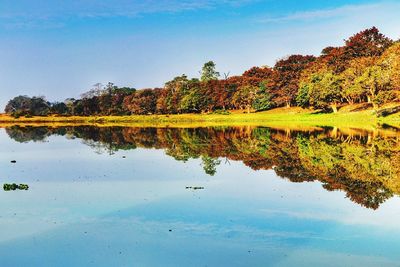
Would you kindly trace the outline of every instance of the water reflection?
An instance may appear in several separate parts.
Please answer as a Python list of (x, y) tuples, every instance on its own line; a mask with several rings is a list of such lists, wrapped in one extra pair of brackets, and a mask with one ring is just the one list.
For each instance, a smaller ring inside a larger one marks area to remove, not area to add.
[(240, 161), (253, 170), (268, 170), (273, 169), (277, 175), (294, 183), (320, 181), (327, 191), (340, 190), (345, 191), (348, 198), (354, 202), (371, 209), (376, 209), (389, 198), (400, 193), (400, 135), (393, 129), (369, 131), (353, 129), (321, 128), (316, 127), (300, 130), (277, 129), (262, 127), (185, 128), (139, 128), (117, 127), (95, 127), (89, 126), (53, 128), (49, 127), (22, 127), (14, 126), (6, 129), (8, 136), (18, 142), (45, 141), (48, 136), (55, 135), (64, 136), (71, 139), (79, 138), (85, 144), (91, 147), (97, 153), (107, 153), (111, 155), (120, 150), (129, 150), (139, 148), (147, 148), (164, 149), (167, 154), (176, 160), (185, 162), (194, 158), (201, 158), (204, 172), (212, 176), (216, 173), (221, 162)]

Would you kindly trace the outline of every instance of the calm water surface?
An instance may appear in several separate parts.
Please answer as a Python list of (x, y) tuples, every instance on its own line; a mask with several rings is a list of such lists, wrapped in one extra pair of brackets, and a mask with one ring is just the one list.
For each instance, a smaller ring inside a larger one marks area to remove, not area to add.
[(351, 129), (320, 128), (296, 130), (248, 127), (224, 128), (115, 128), (75, 127), (56, 128), (38, 127), (12, 127), (0, 130), (0, 178), (3, 183), (29, 184), (29, 190), (0, 191), (0, 266), (263, 266), (400, 266), (400, 198), (400, 134), (390, 128), (371, 132)]

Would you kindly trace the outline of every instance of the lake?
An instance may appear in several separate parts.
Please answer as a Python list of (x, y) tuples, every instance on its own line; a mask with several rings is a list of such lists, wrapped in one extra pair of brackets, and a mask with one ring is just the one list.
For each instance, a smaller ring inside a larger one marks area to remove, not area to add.
[(372, 130), (340, 129), (329, 127), (311, 127), (299, 129), (258, 127), (179, 128), (146, 128), (73, 126), (63, 127), (13, 127), (0, 129), (0, 178), (3, 184), (28, 184), (29, 190), (2, 190), (0, 194), (0, 266), (283, 266), (400, 266), (400, 198), (400, 134), (397, 129), (386, 127)]

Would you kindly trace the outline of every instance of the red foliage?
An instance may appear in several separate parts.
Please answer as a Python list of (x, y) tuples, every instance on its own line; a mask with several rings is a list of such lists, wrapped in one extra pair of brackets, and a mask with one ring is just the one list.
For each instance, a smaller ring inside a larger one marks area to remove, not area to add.
[(372, 27), (372, 28), (362, 31), (354, 35), (347, 40), (346, 41), (346, 54), (352, 57), (361, 57), (380, 56), (386, 48), (393, 44), (393, 41), (381, 33), (379, 31), (376, 27)]
[(274, 79), (274, 86), (275, 102), (278, 106), (287, 105), (291, 105), (295, 103), (295, 99), (297, 94), (301, 72), (317, 59), (313, 56), (309, 55), (304, 56), (302, 55), (292, 55), (288, 57), (280, 60), (275, 64), (274, 68), (275, 72)]

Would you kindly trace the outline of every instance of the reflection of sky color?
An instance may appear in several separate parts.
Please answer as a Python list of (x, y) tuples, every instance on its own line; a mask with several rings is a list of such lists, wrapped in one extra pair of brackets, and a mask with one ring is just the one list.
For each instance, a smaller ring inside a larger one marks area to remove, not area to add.
[[(390, 199), (375, 211), (361, 207), (345, 198), (343, 192), (329, 192), (324, 190), (319, 183), (292, 183), (275, 175), (273, 171), (254, 171), (239, 162), (230, 161), (230, 164), (221, 164), (216, 175), (212, 177), (205, 175), (198, 160), (190, 160), (186, 163), (175, 161), (161, 150), (143, 149), (120, 151), (113, 155), (97, 154), (78, 139), (68, 140), (63, 137), (49, 137), (48, 142), (20, 144), (8, 138), (4, 130), (0, 130), (0, 178), (3, 182), (10, 181), (29, 183), (30, 191), (0, 192), (1, 213), (0, 222), (0, 266), (232, 266), (308, 266), (312, 265), (337, 266), (337, 262), (355, 266), (392, 266), (397, 264), (400, 232), (398, 224), (400, 217), (400, 199), (396, 197)], [(192, 185), (205, 186), (205, 190), (193, 191), (184, 188)], [(9, 163), (16, 158), (17, 164)]]

